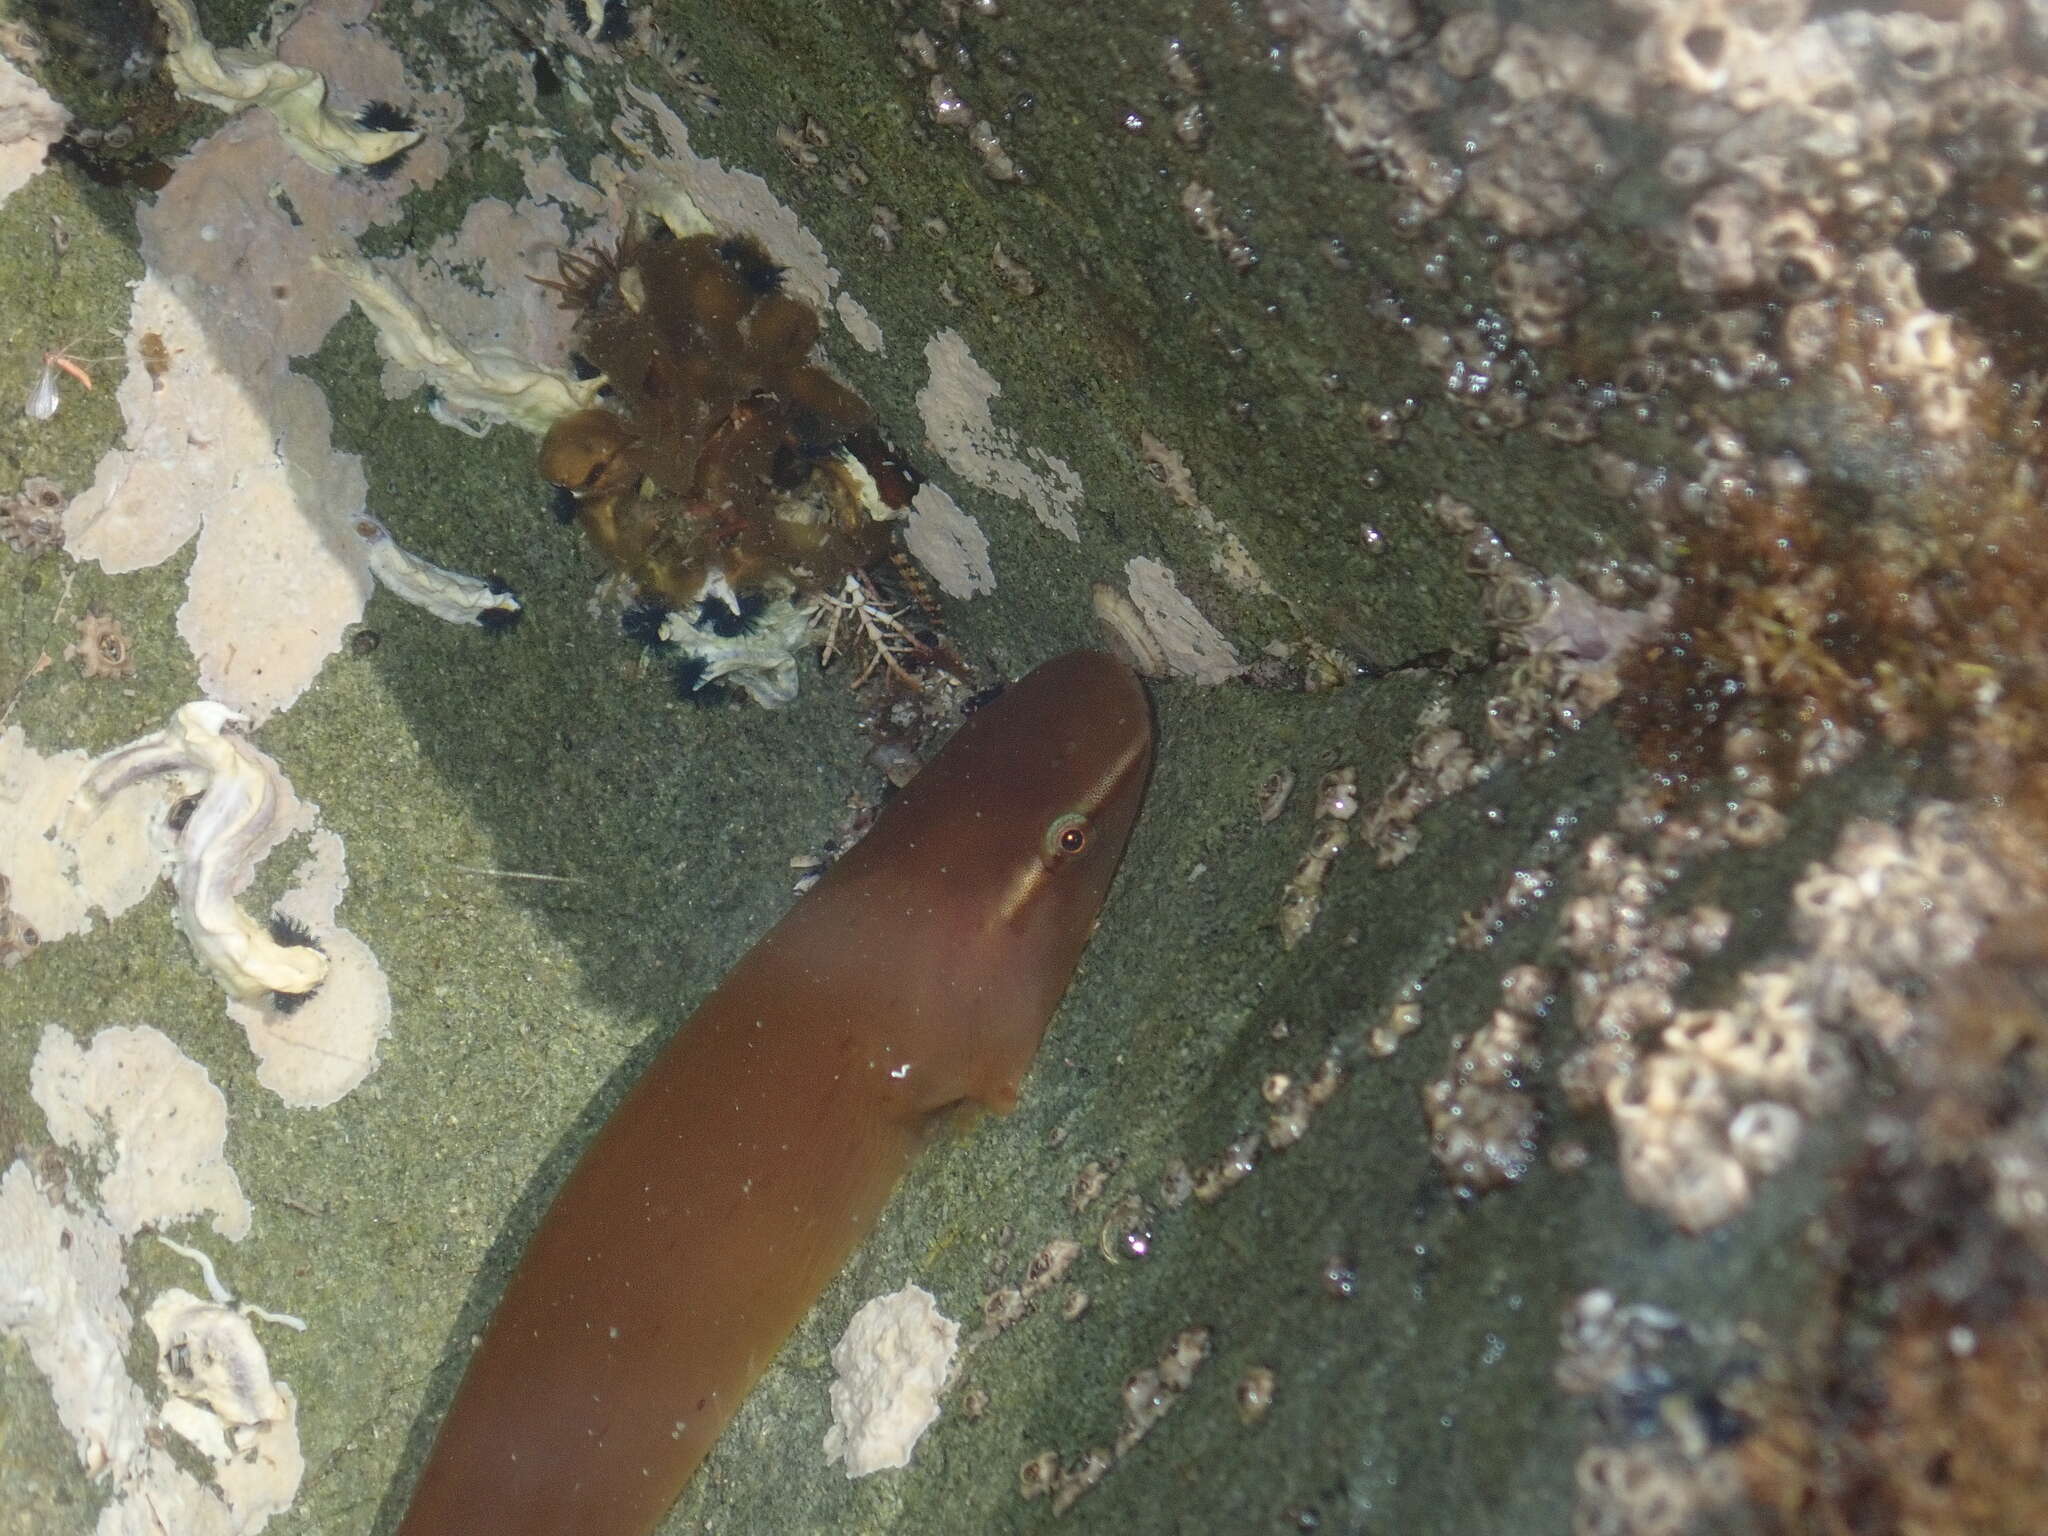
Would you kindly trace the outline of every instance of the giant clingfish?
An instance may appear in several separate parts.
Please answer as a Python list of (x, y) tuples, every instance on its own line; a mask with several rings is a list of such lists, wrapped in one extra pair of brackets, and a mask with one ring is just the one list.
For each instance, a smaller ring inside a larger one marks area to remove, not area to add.
[(470, 1364), (416, 1487), (399, 1536), (640, 1536), (654, 1529), (785, 1339), (870, 1229), (902, 1173), (955, 1109), (1009, 1110), (1095, 924), (1143, 797), (1153, 746), (1148, 704), (1131, 671), (1102, 653), (1076, 652), (1044, 664), (972, 717), (857, 844), (747, 953), (652, 1064), (583, 1155), (532, 1239)]

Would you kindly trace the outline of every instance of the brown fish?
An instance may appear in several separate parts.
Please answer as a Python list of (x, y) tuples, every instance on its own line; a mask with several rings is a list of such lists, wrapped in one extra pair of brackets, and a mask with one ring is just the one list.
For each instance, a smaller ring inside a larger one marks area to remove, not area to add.
[(969, 1105), (1008, 1111), (1091, 934), (1141, 803), (1153, 749), (1148, 703), (1130, 670), (1102, 653), (1075, 652), (1044, 664), (972, 717), (854, 847), (748, 952), (649, 1068), (587, 1149), (536, 1232), (465, 1375), (416, 1488), (399, 1536), (641, 1536), (655, 1528), (779, 1347), (870, 1229), (903, 1172), (951, 1111)]

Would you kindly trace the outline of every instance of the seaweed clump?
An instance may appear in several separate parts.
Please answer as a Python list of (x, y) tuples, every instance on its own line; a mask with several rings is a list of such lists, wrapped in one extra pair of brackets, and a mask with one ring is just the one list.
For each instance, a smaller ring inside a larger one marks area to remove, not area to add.
[(1935, 988), (1926, 1007), (1944, 1049), (1916, 1054), (1887, 1113), (1874, 1120), (1819, 1230), (1840, 1277), (1834, 1295), (1813, 1321), (1803, 1362), (1742, 1452), (1743, 1473), (1765, 1531), (1837, 1536), (1969, 1536), (2048, 1529), (2048, 1483), (2039, 1474), (2048, 1439), (2048, 1160), (2048, 922), (2038, 913), (2009, 919), (1993, 930), (1973, 960)]
[(540, 471), (595, 545), (649, 602), (694, 611), (715, 579), (737, 593), (763, 591), (802, 599), (831, 590), (889, 550), (888, 520), (906, 509), (916, 481), (878, 431), (873, 412), (857, 392), (808, 359), (820, 332), (817, 311), (785, 288), (783, 270), (749, 237), (706, 234), (676, 239), (664, 233), (625, 236), (616, 247), (562, 256), (559, 280), (546, 280), (580, 316), (575, 333), (578, 356), (606, 379), (609, 402), (569, 415), (551, 428), (541, 448)]
[[(2048, 549), (2038, 537), (2040, 483), (2048, 450), (2041, 384), (2009, 386), (1993, 372), (1969, 383), (1964, 422), (1952, 441), (1929, 444), (1901, 485), (1875, 495), (1780, 462), (1763, 464), (1736, 445), (1728, 458), (1710, 454), (1708, 504), (1686, 530), (1679, 593), (1670, 626), (1625, 667), (1621, 719), (1647, 766), (1675, 790), (1733, 771), (1750, 792), (1775, 798), (1850, 758), (1873, 737), (1897, 749), (1946, 749), (1947, 766), (1976, 797), (2004, 808), (2035, 836), (2048, 827)], [(1903, 424), (1862, 423), (1865, 438), (1880, 442)]]

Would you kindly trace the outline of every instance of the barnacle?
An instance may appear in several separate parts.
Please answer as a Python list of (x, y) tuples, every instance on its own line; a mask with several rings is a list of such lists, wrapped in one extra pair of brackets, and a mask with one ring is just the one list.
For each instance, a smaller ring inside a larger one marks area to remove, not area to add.
[(853, 390), (808, 359), (820, 332), (817, 311), (784, 289), (782, 269), (746, 235), (634, 233), (611, 246), (562, 255), (556, 279), (540, 279), (578, 313), (577, 352), (604, 378), (611, 402), (565, 416), (550, 427), (539, 457), (542, 476), (570, 503), (589, 540), (648, 598), (675, 609), (692, 609), (714, 577), (740, 592), (779, 588), (801, 605), (875, 562), (888, 548), (888, 520), (906, 510), (918, 480), (879, 433), (871, 409)]
[(1475, 1034), (1454, 1038), (1446, 1070), (1422, 1089), (1424, 1114), (1430, 1130), (1432, 1154), (1452, 1187), (1465, 1197), (1502, 1188), (1521, 1180), (1534, 1164), (1542, 1117), (1527, 1082), (1535, 1051), (1532, 1021), (1502, 1008)]
[(62, 518), (69, 499), (57, 483), (45, 477), (33, 476), (25, 480), (18, 491), (0, 498), (0, 540), (17, 553), (36, 556), (61, 547), (63, 542)]
[(90, 609), (77, 621), (79, 639), (65, 648), (65, 659), (78, 661), (82, 677), (89, 679), (123, 679), (134, 675), (135, 663), (130, 638), (119, 620)]

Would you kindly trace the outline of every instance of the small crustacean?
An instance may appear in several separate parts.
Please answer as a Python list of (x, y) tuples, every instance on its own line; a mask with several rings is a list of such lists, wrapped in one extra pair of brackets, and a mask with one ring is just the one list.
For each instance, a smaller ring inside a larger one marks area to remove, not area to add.
[(167, 344), (161, 334), (150, 330), (142, 335), (138, 343), (138, 351), (147, 374), (151, 381), (153, 392), (160, 392), (164, 386), (164, 379), (171, 366), (173, 351)]
[(71, 355), (68, 346), (43, 351), (40, 374), (24, 405), (24, 413), (30, 420), (45, 421), (53, 418), (62, 403), (56, 376), (61, 372), (75, 378), (88, 392), (94, 388), (92, 379), (85, 366), (85, 361), (101, 361), (101, 359), (81, 360)]

